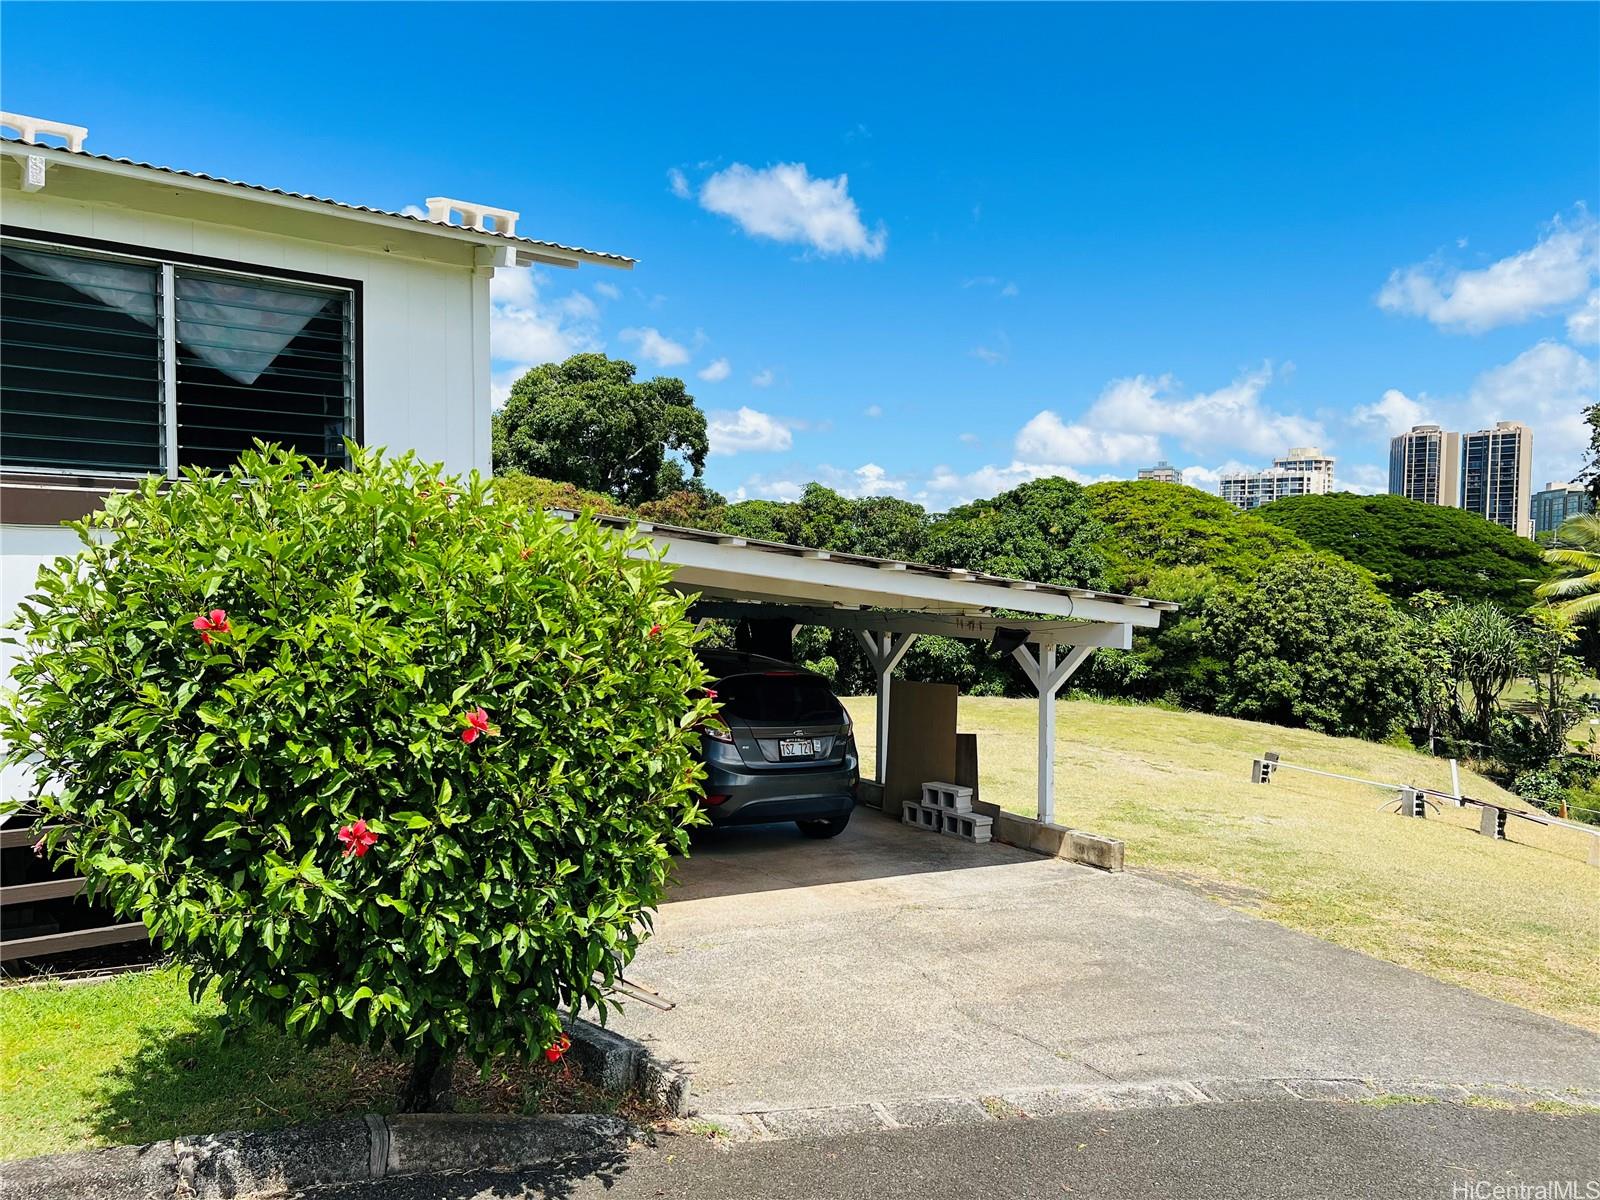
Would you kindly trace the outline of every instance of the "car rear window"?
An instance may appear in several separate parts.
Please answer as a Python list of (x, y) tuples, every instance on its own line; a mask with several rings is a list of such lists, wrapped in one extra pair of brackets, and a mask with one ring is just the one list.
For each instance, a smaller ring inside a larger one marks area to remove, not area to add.
[(802, 675), (761, 674), (730, 677), (714, 685), (726, 715), (756, 723), (801, 724), (808, 723), (833, 723), (842, 720), (842, 707), (822, 680)]

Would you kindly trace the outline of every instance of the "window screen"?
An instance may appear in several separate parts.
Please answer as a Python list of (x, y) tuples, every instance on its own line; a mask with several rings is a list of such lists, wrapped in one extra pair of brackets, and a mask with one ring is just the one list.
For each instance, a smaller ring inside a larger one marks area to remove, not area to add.
[(345, 463), (344, 439), (354, 433), (351, 423), (350, 301), (347, 294), (178, 269), (176, 280), (178, 455), (180, 465), (224, 469), (257, 438), (286, 446), (334, 466)]
[(8, 245), (0, 251), (0, 460), (9, 465), (70, 469), (155, 472), (163, 469), (161, 354), (159, 338), (159, 268)]

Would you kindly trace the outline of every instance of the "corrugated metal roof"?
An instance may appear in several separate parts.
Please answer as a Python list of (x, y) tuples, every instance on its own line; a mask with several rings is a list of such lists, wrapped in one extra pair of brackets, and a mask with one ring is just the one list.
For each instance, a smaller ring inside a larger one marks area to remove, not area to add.
[(490, 238), (501, 242), (563, 252), (632, 266), (637, 260), (626, 256), (553, 242), (439, 222), (412, 214), (353, 204), (313, 195), (130, 159), (23, 141), (14, 137), (0, 137), (0, 143), (26, 147), (29, 153), (37, 152), (72, 159), (86, 159), (147, 170), (165, 175), (230, 186), (256, 192), (325, 205), (348, 212), (408, 221), (423, 227), (426, 231), (445, 230)]
[[(608, 514), (594, 513), (595, 521), (614, 527), (636, 527), (640, 533), (658, 537), (735, 546), (788, 557), (821, 558), (831, 561), (865, 566), (880, 570), (887, 568), (946, 579), (1004, 587), (1012, 592), (1035, 592), (1168, 612), (1178, 611), (1180, 606), (1177, 602), (1070, 586), (1023, 580), (962, 569), (840, 552), (828, 551), (745, 537), (741, 535), (664, 524)], [(552, 508), (553, 512), (575, 521), (580, 514), (572, 509)], [(1027, 607), (1023, 597), (1014, 595), (1013, 602), (1020, 608)]]

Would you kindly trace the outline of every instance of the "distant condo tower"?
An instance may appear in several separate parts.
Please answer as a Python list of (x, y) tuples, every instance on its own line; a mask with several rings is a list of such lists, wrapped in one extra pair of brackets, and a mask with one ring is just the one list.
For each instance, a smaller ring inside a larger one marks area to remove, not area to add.
[(1160, 460), (1154, 466), (1139, 469), (1137, 475), (1138, 480), (1149, 480), (1179, 484), (1183, 483), (1183, 471), (1173, 466), (1165, 460)]
[(1393, 438), (1391, 444), (1388, 492), (1424, 503), (1438, 506), (1459, 507), (1461, 503), (1460, 481), (1461, 437), (1459, 433), (1444, 431), (1439, 425), (1423, 424)]
[(1294, 447), (1284, 456), (1275, 459), (1272, 468), (1260, 471), (1241, 471), (1224, 473), (1219, 480), (1219, 495), (1239, 509), (1250, 510), (1280, 498), (1312, 494), (1328, 494), (1332, 489), (1335, 458), (1323, 454), (1317, 447)]
[(1570, 517), (1591, 513), (1595, 511), (1593, 499), (1583, 484), (1575, 483), (1547, 482), (1546, 488), (1532, 495), (1533, 531), (1535, 536), (1556, 530)]
[(1533, 537), (1531, 510), (1532, 430), (1519, 421), (1499, 421), (1493, 428), (1462, 434), (1461, 506), (1523, 537)]

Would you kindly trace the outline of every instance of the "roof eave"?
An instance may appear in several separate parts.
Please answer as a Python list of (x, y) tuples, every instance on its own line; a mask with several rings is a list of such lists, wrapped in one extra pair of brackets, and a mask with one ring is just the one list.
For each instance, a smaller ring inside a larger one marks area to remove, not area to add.
[(584, 263), (631, 271), (637, 259), (482, 230), (347, 204), (323, 198), (299, 195), (261, 185), (206, 176), (180, 170), (6, 138), (0, 140), (0, 153), (21, 159), (45, 154), (53, 164), (140, 180), (159, 176), (163, 186), (175, 186), (210, 195), (241, 199), (301, 212), (438, 237), (499, 250), (513, 251), (501, 265), (576, 267)]

